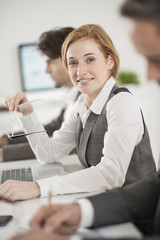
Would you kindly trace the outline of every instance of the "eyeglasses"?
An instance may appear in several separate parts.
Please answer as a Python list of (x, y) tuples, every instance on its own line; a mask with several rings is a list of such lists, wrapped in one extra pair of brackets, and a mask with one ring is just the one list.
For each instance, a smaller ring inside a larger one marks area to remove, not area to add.
[[(10, 131), (9, 130), (7, 134), (7, 135), (9, 139), (14, 140), (12, 139), (23, 137), (28, 135), (35, 134), (39, 133), (46, 132), (46, 130), (35, 131), (26, 133), (18, 134), (14, 134), (14, 131), (15, 121), (19, 120), (18, 119), (17, 114), (18, 114), (17, 110), (15, 110), (11, 113), (13, 113), (11, 118), (9, 120), (9, 127)], [(41, 100), (42, 101), (46, 101), (41, 99), (37, 99), (35, 100), (29, 101), (19, 105), (19, 107), (23, 107), (23, 106), (31, 103), (37, 101)], [(11, 132), (11, 134), (9, 133), (10, 132)]]

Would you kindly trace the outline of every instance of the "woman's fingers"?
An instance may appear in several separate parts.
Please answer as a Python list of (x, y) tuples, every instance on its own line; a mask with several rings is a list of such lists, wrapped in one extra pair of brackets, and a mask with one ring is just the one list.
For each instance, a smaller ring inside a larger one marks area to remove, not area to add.
[(11, 111), (13, 111), (18, 108), (19, 104), (25, 99), (26, 99), (26, 97), (24, 93), (17, 93), (16, 95), (12, 97), (7, 99), (5, 102), (6, 107)]
[(35, 182), (27, 182), (12, 180), (7, 180), (7, 181), (0, 185), (0, 197), (8, 199), (13, 201), (18, 200), (23, 200), (32, 199), (37, 197), (40, 196), (40, 190), (39, 185)]
[(33, 110), (33, 108), (31, 104), (25, 104), (25, 105), (21, 107), (20, 105), (26, 103), (28, 103), (28, 100), (25, 93), (24, 92), (20, 92), (18, 93), (14, 96), (10, 98), (8, 98), (5, 102), (6, 108), (8, 108), (8, 110), (12, 111), (17, 110), (17, 111), (22, 113), (23, 115), (27, 115), (31, 113)]

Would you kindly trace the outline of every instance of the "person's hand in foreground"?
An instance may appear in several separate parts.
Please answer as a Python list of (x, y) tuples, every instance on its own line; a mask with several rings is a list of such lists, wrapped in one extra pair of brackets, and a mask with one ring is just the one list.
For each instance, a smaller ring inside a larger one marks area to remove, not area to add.
[(31, 220), (30, 222), (30, 226), (35, 229), (43, 229), (45, 232), (50, 233), (52, 232), (60, 234), (69, 234), (74, 232), (79, 228), (80, 224), (81, 216), (81, 212), (79, 204), (75, 203), (71, 203), (73, 204), (69, 204), (51, 205), (50, 209), (50, 213), (48, 215), (48, 210), (49, 206), (42, 206), (36, 214)]
[(40, 230), (34, 230), (30, 231), (26, 233), (14, 236), (14, 237), (9, 240), (68, 240), (70, 239), (66, 237), (62, 237), (57, 235), (46, 233), (44, 231)]
[(40, 189), (39, 185), (35, 182), (28, 182), (12, 180), (8, 180), (1, 184), (0, 187), (0, 197), (13, 201), (19, 200), (23, 200), (32, 199), (40, 196)]

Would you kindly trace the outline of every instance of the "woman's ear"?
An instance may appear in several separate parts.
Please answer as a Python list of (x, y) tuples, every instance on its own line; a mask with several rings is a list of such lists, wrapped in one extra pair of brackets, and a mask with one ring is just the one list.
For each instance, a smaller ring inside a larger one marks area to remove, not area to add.
[(108, 56), (107, 65), (109, 70), (111, 70), (112, 69), (114, 65), (114, 61), (112, 56), (110, 55)]

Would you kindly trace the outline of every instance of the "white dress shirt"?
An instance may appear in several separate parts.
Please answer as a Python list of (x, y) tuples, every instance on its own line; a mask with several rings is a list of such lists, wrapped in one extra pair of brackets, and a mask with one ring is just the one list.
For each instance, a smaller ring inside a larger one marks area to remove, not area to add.
[(67, 88), (67, 92), (65, 98), (65, 105), (64, 103), (65, 110), (64, 115), (64, 119), (65, 121), (68, 117), (70, 111), (73, 107), (73, 105), (74, 105), (78, 95), (78, 91), (76, 87), (73, 86), (73, 87), (68, 90)]
[[(49, 189), (52, 189), (53, 194), (63, 194), (79, 192), (90, 192), (102, 190), (102, 191), (116, 187), (122, 186), (125, 180), (125, 176), (130, 162), (133, 151), (136, 145), (141, 141), (144, 131), (143, 123), (140, 109), (136, 100), (133, 95), (127, 92), (122, 92), (115, 95), (106, 105), (106, 117), (108, 124), (108, 130), (104, 136), (104, 147), (102, 151), (103, 155), (99, 163), (95, 166), (88, 168), (62, 176), (57, 176), (51, 177), (37, 181), (41, 190), (41, 196), (47, 196)], [(49, 163), (58, 161), (63, 157), (68, 154), (71, 150), (75, 148), (75, 129), (78, 112), (84, 127), (91, 110), (96, 114), (100, 114), (115, 82), (114, 78), (110, 78), (106, 83), (89, 109), (87, 107), (83, 94), (78, 99), (74, 106), (70, 111), (67, 118), (63, 123), (61, 128), (53, 133), (53, 137), (49, 138), (45, 132), (28, 136), (28, 139), (37, 159), (41, 163)], [(39, 121), (34, 111), (32, 114), (22, 117), (21, 120), (25, 132), (38, 131), (44, 129)]]

